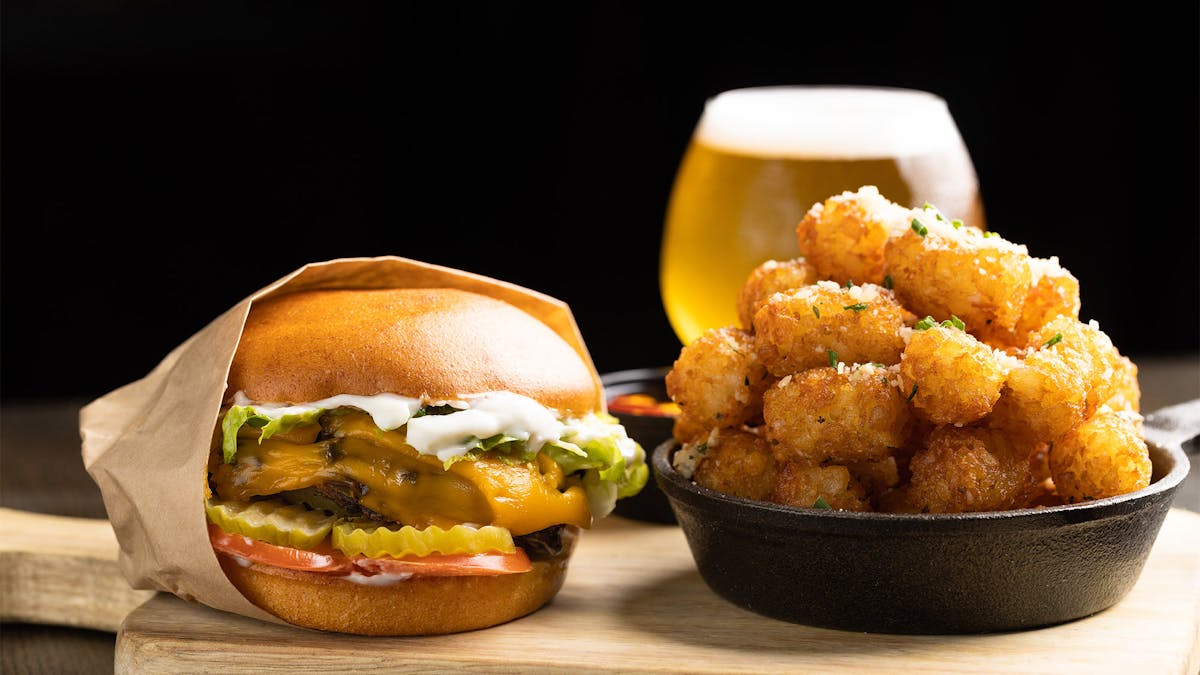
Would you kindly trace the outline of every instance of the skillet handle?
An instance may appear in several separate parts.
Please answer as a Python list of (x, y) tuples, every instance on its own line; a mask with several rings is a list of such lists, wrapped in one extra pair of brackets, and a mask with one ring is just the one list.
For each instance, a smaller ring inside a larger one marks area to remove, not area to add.
[(1161, 446), (1180, 445), (1190, 454), (1200, 454), (1200, 444), (1187, 444), (1200, 434), (1200, 399), (1195, 399), (1186, 402), (1162, 408), (1145, 416), (1144, 421), (1144, 434), (1147, 440)]

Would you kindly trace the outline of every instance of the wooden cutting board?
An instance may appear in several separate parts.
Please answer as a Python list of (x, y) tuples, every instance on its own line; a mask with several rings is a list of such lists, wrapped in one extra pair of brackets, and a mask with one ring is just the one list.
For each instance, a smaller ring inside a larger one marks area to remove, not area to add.
[[(898, 636), (826, 630), (780, 622), (742, 610), (711, 593), (698, 574), (679, 528), (610, 517), (583, 534), (563, 589), (550, 605), (522, 619), (481, 631), (424, 638), (370, 638), (326, 633), (263, 623), (158, 594), (128, 613), (117, 633), (115, 672), (170, 673), (410, 672), (461, 670), (488, 672), (758, 673), (777, 672), (836, 673), (888, 672), (925, 673), (1196, 673), (1200, 665), (1200, 514), (1176, 509), (1170, 511), (1137, 585), (1117, 606), (1086, 619), (1039, 630), (967, 636)], [(110, 529), (102, 528), (109, 538), (108, 565), (96, 557), (83, 569), (87, 556), (76, 556), (75, 579), (93, 577), (83, 588), (89, 593), (98, 577), (113, 583), (115, 548)], [(48, 610), (21, 620), (78, 625), (90, 609), (77, 597), (68, 607), (74, 624)], [(6, 574), (3, 587), (9, 599), (38, 595), (26, 585), (46, 582), (28, 576), (15, 579)], [(0, 509), (0, 529), (5, 535), (3, 564), (11, 560), (15, 512)], [(92, 598), (107, 615), (113, 612), (112, 595)], [(96, 538), (96, 520), (73, 523), (93, 528), (82, 536)], [(14, 620), (7, 608), (0, 619)]]

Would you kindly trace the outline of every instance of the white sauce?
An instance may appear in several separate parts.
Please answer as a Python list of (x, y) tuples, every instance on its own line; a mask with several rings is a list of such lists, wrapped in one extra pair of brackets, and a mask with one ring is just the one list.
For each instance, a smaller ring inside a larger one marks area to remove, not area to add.
[(387, 393), (368, 396), (341, 394), (314, 402), (292, 405), (272, 403), (260, 403), (251, 401), (240, 391), (235, 394), (234, 404), (241, 406), (253, 406), (256, 412), (274, 420), (287, 415), (296, 415), (343, 407), (354, 407), (368, 413), (380, 429), (389, 430), (403, 426), (422, 405), (420, 400)]
[(370, 575), (366, 575), (356, 572), (351, 572), (350, 574), (340, 578), (353, 583), (370, 586), (387, 586), (406, 581), (412, 577), (413, 573), (381, 573)]
[(545, 442), (559, 439), (563, 426), (548, 409), (530, 398), (507, 392), (492, 392), (468, 399), (469, 408), (447, 415), (428, 415), (409, 420), (407, 432), (407, 442), (423, 454), (436, 455), (442, 462), (467, 452), (471, 438), (486, 438), (503, 433), (526, 442), (531, 452), (537, 452)]

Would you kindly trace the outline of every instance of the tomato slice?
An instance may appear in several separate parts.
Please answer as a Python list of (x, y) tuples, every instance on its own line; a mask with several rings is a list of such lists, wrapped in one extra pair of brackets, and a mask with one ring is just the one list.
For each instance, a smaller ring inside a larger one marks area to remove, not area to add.
[(307, 550), (275, 545), (246, 537), (242, 535), (228, 533), (211, 522), (208, 526), (210, 540), (214, 549), (220, 552), (237, 556), (251, 561), (288, 569), (317, 572), (331, 572), (350, 573), (353, 569), (350, 559), (335, 550), (325, 541), (316, 550)]
[(355, 571), (366, 575), (387, 574), (422, 576), (480, 576), (529, 572), (533, 566), (524, 550), (519, 548), (512, 553), (498, 553), (416, 556), (401, 558), (370, 558), (363, 556), (349, 557), (336, 550), (326, 541), (313, 550), (307, 550), (275, 545), (236, 534), (231, 534), (210, 523), (208, 527), (211, 544), (216, 551), (236, 556), (259, 563), (294, 570), (345, 575)]

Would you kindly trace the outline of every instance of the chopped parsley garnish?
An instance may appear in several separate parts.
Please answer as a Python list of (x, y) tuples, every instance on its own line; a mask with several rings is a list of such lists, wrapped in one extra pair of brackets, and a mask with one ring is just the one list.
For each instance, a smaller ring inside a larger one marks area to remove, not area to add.
[(814, 314), (817, 318), (820, 318), (820, 314), (819, 310), (817, 306), (813, 305), (812, 310)]
[(813, 508), (824, 510), (832, 510), (832, 506), (822, 497), (824, 496), (818, 496), (813, 505)]
[(956, 229), (960, 229), (963, 225), (963, 221), (959, 219), (952, 219), (951, 222), (952, 226)]
[(906, 400), (906, 403), (912, 401), (916, 394), (918, 390), (918, 385), (914, 384), (910, 393)]
[(989, 238), (998, 237), (1000, 236), (997, 232), (993, 231), (985, 231), (982, 236), (985, 238)]
[(931, 316), (927, 316), (916, 323), (913, 329), (921, 331), (926, 330), (938, 325), (948, 328), (956, 328), (965, 331), (965, 323), (960, 320), (957, 316), (952, 315), (951, 319), (945, 320), (939, 323)]
[(836, 367), (838, 362), (838, 356), (836, 351), (831, 350), (827, 350), (827, 354), (829, 359), (829, 363), (831, 367)]
[(1054, 337), (1050, 338), (1044, 345), (1044, 347), (1051, 347), (1059, 343), (1064, 339), (1062, 333), (1057, 333)]
[(927, 330), (938, 324), (932, 316), (927, 316), (915, 324), (914, 329), (920, 331)]
[(845, 288), (849, 289), (854, 287), (854, 283), (851, 278), (850, 280), (848, 280), (845, 286)]
[(883, 279), (882, 285), (886, 289), (892, 290), (894, 288), (894, 284), (893, 279), (890, 275), (886, 275)]
[(859, 312), (864, 310), (868, 308), (868, 303), (857, 303), (843, 307), (844, 310), (851, 310), (855, 312)]
[(911, 223), (911, 229), (921, 237), (925, 237), (928, 233), (927, 227), (922, 224), (920, 220), (914, 218)]

